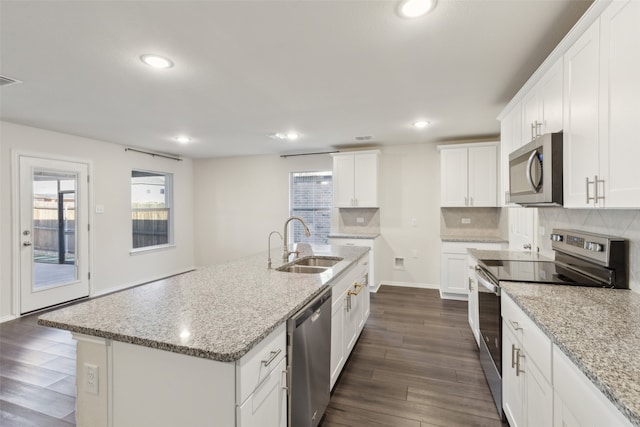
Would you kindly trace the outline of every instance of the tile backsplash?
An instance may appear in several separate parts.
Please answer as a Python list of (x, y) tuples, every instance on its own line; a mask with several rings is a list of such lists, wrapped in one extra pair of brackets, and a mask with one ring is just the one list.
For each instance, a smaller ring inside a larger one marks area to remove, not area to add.
[(495, 237), (508, 238), (508, 216), (507, 211), (500, 208), (479, 208), (462, 207), (458, 208), (441, 208), (440, 223), (440, 236), (461, 237)]
[(380, 212), (379, 208), (347, 208), (343, 209), (338, 209), (338, 217), (337, 232), (341, 233), (370, 234), (376, 234), (380, 232)]
[(629, 239), (629, 264), (630, 288), (640, 293), (640, 210), (610, 210), (588, 209), (543, 208), (538, 210), (538, 217), (540, 233), (539, 244), (541, 252), (548, 256), (552, 256), (551, 244), (549, 236), (554, 228), (574, 229)]

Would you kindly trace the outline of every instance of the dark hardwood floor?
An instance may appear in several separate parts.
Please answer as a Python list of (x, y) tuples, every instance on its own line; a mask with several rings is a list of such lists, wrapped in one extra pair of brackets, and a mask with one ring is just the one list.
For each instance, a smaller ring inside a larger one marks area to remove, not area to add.
[(407, 426), (416, 427), (439, 426), (502, 426), (481, 369), (476, 345), (468, 324), (466, 302), (441, 300), (438, 291), (403, 287), (382, 286), (377, 293), (371, 295), (371, 313), (361, 336), (334, 389), (322, 427), (365, 426)]
[(4, 427), (67, 427), (75, 425), (75, 356), (76, 346), (69, 332), (37, 325), (37, 315), (33, 315), (0, 324), (0, 425)]
[[(465, 302), (440, 300), (437, 290), (383, 286), (371, 298), (371, 314), (359, 340), (333, 392), (322, 427), (367, 426), (421, 427), (436, 426), (502, 426), (494, 406), (480, 367), (476, 346), (467, 322), (467, 306)], [(4, 427), (67, 427), (75, 425), (75, 344), (69, 332), (38, 326), (35, 315), (0, 324), (0, 425)]]

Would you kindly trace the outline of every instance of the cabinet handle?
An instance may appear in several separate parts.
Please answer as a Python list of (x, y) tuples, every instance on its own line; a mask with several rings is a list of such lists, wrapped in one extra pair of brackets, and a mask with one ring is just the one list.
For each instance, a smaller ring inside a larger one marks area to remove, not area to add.
[(348, 291), (346, 298), (346, 311), (349, 312), (351, 311), (351, 291)]
[(261, 361), (264, 366), (266, 367), (270, 365), (281, 352), (283, 350), (279, 349), (276, 351), (272, 351), (270, 352), (270, 356), (267, 360), (263, 360)]
[(284, 386), (282, 386), (282, 389), (287, 391), (287, 393), (289, 389), (289, 385), (288, 378), (289, 380), (288, 372), (288, 368), (284, 370), (283, 369), (282, 374), (284, 374)]
[(535, 125), (534, 127), (534, 123), (531, 123), (531, 140), (535, 139), (534, 131)]
[(519, 324), (518, 322), (509, 320), (509, 322), (514, 329), (514, 330), (518, 331), (523, 329)]
[(355, 198), (355, 206), (359, 206), (359, 202), (357, 198)]
[(358, 295), (364, 286), (363, 284), (354, 283), (353, 285), (355, 290), (357, 291), (353, 291), (349, 290), (348, 292), (348, 295)]
[(465, 206), (468, 206), (468, 197), (465, 196)]
[[(598, 175), (595, 175), (594, 178), (595, 198), (596, 203), (600, 200), (604, 201), (605, 198), (604, 193), (604, 186), (605, 180), (603, 179), (598, 179)], [(602, 184), (602, 195), (598, 194), (600, 193), (598, 189), (598, 184)]]
[(516, 376), (519, 376), (520, 374), (525, 372), (524, 370), (520, 369), (520, 358), (524, 358), (525, 356), (520, 354), (521, 349), (516, 349), (516, 363), (515, 361)]
[(473, 206), (473, 197), (469, 197), (469, 205), (472, 206)]
[(469, 276), (468, 281), (468, 288), (470, 292), (473, 291), (472, 284), (472, 280)]
[[(589, 204), (592, 199), (595, 203), (595, 197), (590, 197), (589, 193), (590, 195), (589, 187), (591, 183), (588, 177), (586, 177), (586, 204)], [(595, 180), (593, 183), (595, 188)]]
[(512, 358), (511, 367), (514, 368), (515, 368), (515, 355), (514, 355), (516, 350), (515, 345), (512, 344), (512, 354), (511, 352)]

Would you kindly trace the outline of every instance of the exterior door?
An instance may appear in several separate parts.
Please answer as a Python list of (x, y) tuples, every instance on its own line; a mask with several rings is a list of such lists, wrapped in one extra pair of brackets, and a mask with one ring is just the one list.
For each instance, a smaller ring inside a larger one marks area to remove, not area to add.
[(88, 164), (23, 156), (19, 156), (19, 222), (18, 257), (20, 265), (19, 283), (20, 289), (20, 314), (69, 301), (89, 295), (88, 267), (89, 255), (88, 220), (89, 207), (88, 194)]

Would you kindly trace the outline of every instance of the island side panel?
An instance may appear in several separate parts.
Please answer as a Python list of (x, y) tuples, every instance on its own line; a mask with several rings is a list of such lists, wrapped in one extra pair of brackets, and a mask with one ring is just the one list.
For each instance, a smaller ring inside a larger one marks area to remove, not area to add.
[[(109, 340), (101, 338), (74, 333), (73, 337), (77, 342), (76, 356), (77, 360), (76, 365), (76, 423), (78, 427), (108, 427), (109, 402), (108, 395), (108, 380), (109, 376), (108, 363)], [(98, 374), (96, 378), (88, 379), (88, 367)]]
[(216, 361), (114, 341), (112, 344), (113, 366), (113, 427), (134, 426), (143, 427), (219, 425), (224, 426), (235, 426), (235, 364)]

